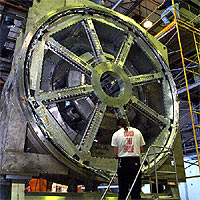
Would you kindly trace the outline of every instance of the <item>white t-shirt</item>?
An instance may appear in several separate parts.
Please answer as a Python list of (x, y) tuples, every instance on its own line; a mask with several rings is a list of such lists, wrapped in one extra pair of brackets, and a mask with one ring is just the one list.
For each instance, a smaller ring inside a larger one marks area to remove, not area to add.
[(125, 131), (124, 128), (122, 128), (117, 131), (113, 134), (112, 139), (111, 146), (118, 147), (118, 157), (139, 157), (140, 155), (140, 146), (141, 146), (145, 145), (145, 142), (141, 133), (138, 129), (130, 127), (129, 126), (128, 131)]

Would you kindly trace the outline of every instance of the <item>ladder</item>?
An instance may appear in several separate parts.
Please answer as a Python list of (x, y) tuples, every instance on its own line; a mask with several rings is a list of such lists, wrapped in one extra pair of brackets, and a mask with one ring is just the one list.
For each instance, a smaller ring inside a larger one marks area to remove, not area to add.
[[(151, 145), (147, 150), (146, 154), (145, 154), (140, 167), (133, 182), (125, 200), (128, 200), (132, 190), (141, 171), (144, 165), (145, 161), (149, 160), (149, 156), (153, 156), (154, 168), (155, 178), (156, 190), (156, 194), (154, 195), (154, 199), (158, 199), (159, 198), (158, 179), (158, 175), (161, 174), (174, 174), (175, 176), (177, 192), (176, 199), (180, 199), (179, 193), (178, 190), (178, 180), (176, 168), (176, 162), (173, 149), (169, 147), (167, 147)], [(173, 159), (174, 171), (159, 171), (157, 170), (157, 166), (156, 159), (158, 154), (161, 154), (159, 153), (164, 153), (172, 156)], [(116, 170), (109, 183), (100, 200), (103, 200), (105, 197), (112, 183), (113, 182), (117, 175), (117, 170)], [(162, 149), (162, 152), (160, 152), (156, 153), (156, 149)], [(151, 175), (148, 175), (150, 184), (151, 186)], [(150, 168), (150, 166), (149, 161), (148, 164), (148, 169)]]

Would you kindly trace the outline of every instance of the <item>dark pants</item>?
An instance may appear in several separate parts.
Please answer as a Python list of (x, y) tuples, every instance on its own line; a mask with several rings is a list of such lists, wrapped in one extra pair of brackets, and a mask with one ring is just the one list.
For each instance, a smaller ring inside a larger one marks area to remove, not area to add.
[[(138, 171), (140, 167), (140, 161), (139, 157), (121, 157), (123, 158), (119, 158), (119, 162), (118, 173), (119, 194), (118, 200), (122, 200), (126, 199), (126, 197), (131, 186), (132, 185)], [(141, 191), (141, 173), (140, 173), (135, 183), (131, 193), (131, 199), (141, 199), (140, 193)]]

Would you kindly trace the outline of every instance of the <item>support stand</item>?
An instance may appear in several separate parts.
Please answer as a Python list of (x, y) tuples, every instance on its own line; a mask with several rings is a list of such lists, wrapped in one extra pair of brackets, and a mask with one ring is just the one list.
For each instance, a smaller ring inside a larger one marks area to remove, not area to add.
[(25, 183), (12, 183), (11, 199), (12, 200), (25, 200), (25, 192), (24, 194), (25, 187)]
[(10, 181), (11, 183), (12, 181), (11, 188), (11, 198), (8, 199), (15, 200), (25, 200), (25, 185), (26, 181), (30, 180), (33, 177), (29, 176), (25, 176), (11, 175), (6, 175), (6, 180)]

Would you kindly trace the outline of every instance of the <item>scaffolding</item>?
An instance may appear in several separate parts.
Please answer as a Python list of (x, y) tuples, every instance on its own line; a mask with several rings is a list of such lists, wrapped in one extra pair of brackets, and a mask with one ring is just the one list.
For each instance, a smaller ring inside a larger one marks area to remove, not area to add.
[[(175, 78), (180, 79), (180, 75), (182, 74), (182, 79), (178, 81), (182, 88), (184, 82), (186, 89), (189, 107), (192, 126), (192, 130), (195, 143), (195, 147), (197, 155), (199, 170), (200, 172), (200, 163), (198, 146), (197, 137), (197, 133), (200, 133), (200, 124), (194, 120), (194, 115), (199, 116), (196, 118), (200, 119), (200, 111), (192, 106), (190, 89), (196, 85), (199, 89), (200, 83), (200, 32), (199, 28), (200, 20), (200, 16), (198, 8), (193, 7), (193, 5), (183, 1), (179, 1), (179, 5), (176, 0), (172, 0), (172, 8), (158, 19), (156, 18), (155, 14), (163, 4), (158, 7), (139, 24), (142, 24), (148, 20), (154, 21), (152, 26), (146, 30), (155, 36), (158, 40), (164, 40), (165, 36), (169, 36), (167, 41), (163, 42), (168, 48), (168, 44), (176, 37), (176, 43), (178, 43), (178, 49), (174, 50), (171, 54), (176, 54), (178, 53), (181, 58), (181, 62), (180, 64), (182, 69)], [(166, 25), (162, 25), (165, 17), (170, 18), (172, 22)], [(189, 45), (185, 45), (186, 42)], [(200, 99), (200, 97), (196, 98)]]

